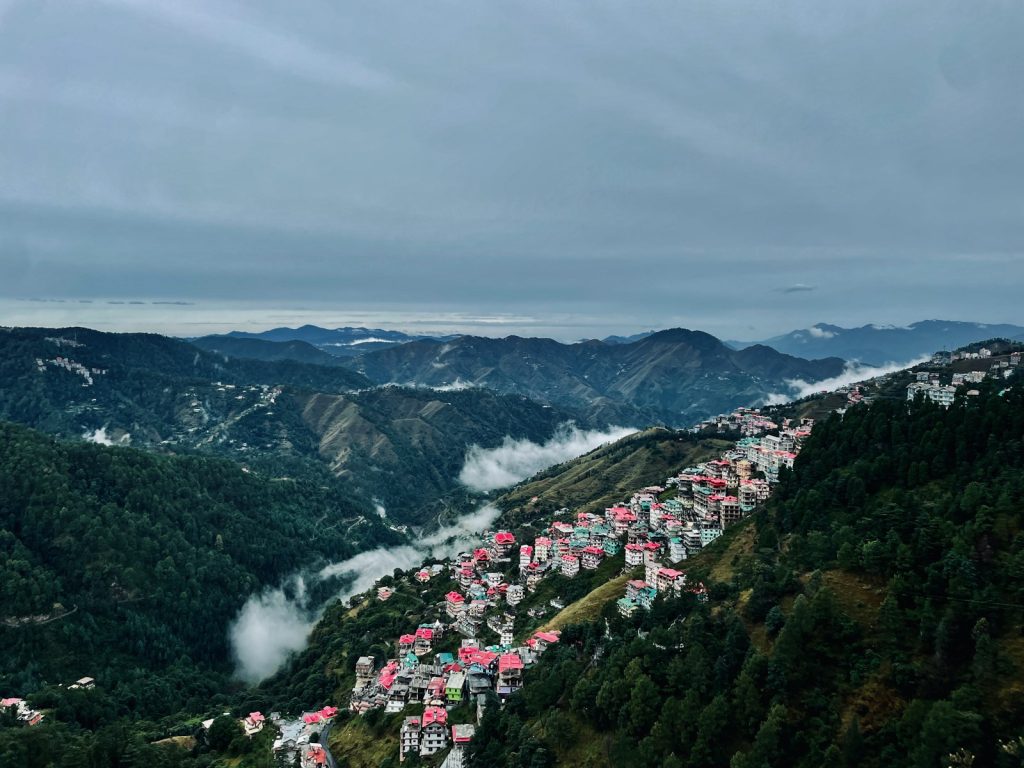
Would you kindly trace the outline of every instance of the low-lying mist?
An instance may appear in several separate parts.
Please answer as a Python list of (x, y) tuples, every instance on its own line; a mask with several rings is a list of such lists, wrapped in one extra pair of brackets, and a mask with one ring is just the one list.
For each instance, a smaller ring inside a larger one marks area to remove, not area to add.
[(634, 433), (635, 429), (613, 426), (604, 431), (596, 430), (581, 430), (573, 424), (564, 424), (545, 443), (538, 443), (525, 439), (516, 439), (506, 436), (502, 444), (494, 449), (484, 449), (477, 445), (471, 446), (467, 452), (464, 465), (459, 476), (460, 482), (471, 490), (485, 492), (512, 486), (546, 468), (580, 456), (602, 445)]
[(250, 596), (228, 631), (236, 663), (236, 675), (247, 682), (256, 683), (272, 675), (281, 668), (292, 654), (302, 651), (306, 647), (310, 633), (326, 607), (325, 602), (310, 600), (311, 586), (333, 579), (345, 579), (346, 586), (334, 596), (343, 600), (366, 591), (382, 576), (390, 574), (396, 569), (408, 570), (430, 559), (440, 560), (457, 554), (473, 544), (478, 536), (494, 524), (501, 512), (496, 507), (488, 504), (461, 518), (454, 524), (442, 527), (411, 545), (381, 548), (360, 553), (344, 561), (328, 564), (315, 573), (291, 576), (281, 586)]
[(880, 366), (872, 366), (853, 361), (846, 364), (843, 373), (831, 378), (815, 382), (809, 382), (799, 379), (787, 379), (786, 384), (792, 390), (788, 393), (772, 393), (765, 401), (765, 405), (779, 405), (822, 392), (830, 392), (842, 387), (909, 368), (927, 361), (930, 357), (926, 356), (908, 362), (900, 363), (890, 363)]

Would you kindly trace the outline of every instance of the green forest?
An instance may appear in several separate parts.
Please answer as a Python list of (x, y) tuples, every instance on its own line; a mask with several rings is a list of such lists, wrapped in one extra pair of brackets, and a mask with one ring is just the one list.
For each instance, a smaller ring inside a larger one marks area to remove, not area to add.
[(693, 600), (659, 601), (649, 615), (622, 620), (609, 604), (603, 622), (566, 628), (562, 643), (527, 674), (525, 689), (504, 710), (487, 714), (473, 746), (473, 765), (494, 768), (543, 768), (550, 765), (757, 768), (782, 765), (803, 767), (936, 768), (950, 766), (1020, 766), (1024, 757), (1024, 624), (1024, 541), (1021, 506), (1024, 495), (1024, 389), (1018, 387), (960, 399), (948, 411), (926, 402), (881, 401), (820, 423), (768, 508), (693, 561), (687, 572), (709, 584), (712, 599), (706, 607)]
[[(397, 539), (372, 513), (349, 501), (336, 486), (266, 479), (224, 460), (207, 457), (162, 457), (134, 450), (56, 441), (26, 428), (0, 423), (0, 647), (0, 694), (29, 696), (37, 706), (56, 708), (57, 720), (91, 730), (122, 722), (157, 721), (183, 712), (202, 713), (239, 689), (230, 678), (232, 668), (226, 628), (249, 595), (288, 576)], [(84, 676), (95, 677), (97, 691), (75, 691), (56, 687)]]

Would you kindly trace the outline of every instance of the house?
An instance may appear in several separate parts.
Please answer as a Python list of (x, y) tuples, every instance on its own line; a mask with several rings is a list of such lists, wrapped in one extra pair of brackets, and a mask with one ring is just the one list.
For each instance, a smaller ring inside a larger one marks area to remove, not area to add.
[(447, 747), (447, 712), (443, 707), (433, 706), (427, 706), (424, 711), (422, 718), (422, 724), (420, 748), (420, 755), (425, 756), (431, 755)]
[(605, 555), (604, 550), (600, 547), (591, 545), (583, 548), (581, 551), (581, 564), (584, 569), (593, 570), (599, 566)]
[(559, 642), (559, 632), (554, 632), (537, 631), (533, 636), (534, 648), (538, 653), (542, 653), (549, 646)]
[(669, 539), (668, 558), (671, 562), (679, 562), (687, 558), (686, 548), (682, 538), (677, 536)]
[(634, 614), (638, 609), (636, 601), (624, 596), (616, 602), (618, 613), (624, 618), (628, 618)]
[(466, 675), (462, 672), (452, 672), (448, 677), (445, 687), (445, 698), (449, 704), (457, 704), (462, 702), (466, 683)]
[(315, 743), (310, 743), (304, 753), (302, 764), (302, 768), (316, 768), (327, 764), (326, 750), (321, 744)]
[(520, 570), (525, 569), (531, 562), (533, 558), (533, 547), (529, 545), (522, 545), (520, 548), (520, 555), (519, 564)]
[(429, 628), (421, 627), (416, 630), (414, 637), (414, 641), (413, 652), (418, 656), (426, 655), (430, 653), (432, 648), (433, 634), (433, 630)]
[(95, 688), (95, 680), (91, 677), (84, 677), (79, 679), (73, 684), (68, 687), (71, 689), (85, 689), (87, 690)]
[(534, 556), (537, 561), (542, 562), (546, 562), (550, 556), (551, 546), (551, 539), (547, 537), (537, 537), (534, 544)]
[(509, 532), (505, 531), (500, 531), (494, 535), (494, 549), (500, 558), (508, 555), (515, 543), (515, 536)]
[(519, 655), (515, 653), (505, 653), (500, 656), (498, 662), (498, 687), (497, 691), (500, 696), (506, 697), (517, 690), (522, 686), (523, 662)]
[(431, 578), (431, 574), (429, 570), (425, 569), (421, 569), (414, 574), (414, 578), (421, 583), (427, 583)]
[(658, 572), (662, 567), (661, 563), (653, 559), (649, 559), (645, 561), (645, 575), (644, 579), (647, 583), (652, 585), (656, 584), (657, 576)]
[(412, 651), (415, 644), (416, 638), (414, 634), (404, 634), (400, 636), (398, 643), (398, 655), (403, 656), (408, 652)]
[(562, 561), (562, 574), (570, 579), (579, 573), (579, 558), (571, 554), (563, 556)]
[(375, 658), (372, 656), (362, 656), (357, 661), (355, 666), (356, 680), (355, 688), (361, 688), (373, 680), (375, 673)]
[(382, 586), (378, 588), (377, 593), (378, 600), (383, 601), (387, 601), (394, 594), (394, 590), (386, 586)]
[(419, 752), (420, 747), (422, 728), (420, 716), (413, 716), (404, 718), (400, 733), (400, 762), (405, 760), (407, 755)]
[(506, 600), (509, 606), (514, 606), (521, 602), (525, 596), (524, 586), (519, 585), (510, 585), (506, 593)]
[(457, 618), (462, 615), (465, 610), (465, 599), (460, 593), (452, 591), (448, 593), (445, 598), (446, 602), (446, 612), (449, 617), (453, 618)]
[(658, 593), (665, 594), (671, 591), (678, 593), (684, 584), (686, 578), (684, 573), (674, 569), (668, 568), (662, 568), (657, 571), (655, 585)]
[(636, 543), (626, 544), (625, 551), (625, 563), (627, 567), (635, 567), (642, 564), (644, 555), (644, 548), (642, 544)]
[(246, 736), (250, 737), (262, 730), (265, 723), (265, 716), (260, 712), (256, 711), (249, 714), (243, 721), (243, 726)]
[(452, 741), (454, 747), (461, 749), (468, 745), (472, 739), (475, 733), (475, 726), (472, 724), (456, 724), (452, 726)]

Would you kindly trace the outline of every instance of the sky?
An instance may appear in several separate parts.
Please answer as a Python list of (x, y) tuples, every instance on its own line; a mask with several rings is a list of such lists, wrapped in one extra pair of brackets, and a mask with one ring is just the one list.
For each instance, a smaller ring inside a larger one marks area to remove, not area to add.
[(858, 2), (570, 0), (501, 3), (309, 0), (0, 0), (0, 324), (89, 325), (106, 330), (153, 330), (182, 335), (311, 323), (495, 334), (524, 333), (568, 339), (673, 326), (703, 329), (725, 338), (758, 339), (818, 323), (904, 323), (929, 318), (1021, 323), (1024, 270), (1024, 3), (864, 0)]

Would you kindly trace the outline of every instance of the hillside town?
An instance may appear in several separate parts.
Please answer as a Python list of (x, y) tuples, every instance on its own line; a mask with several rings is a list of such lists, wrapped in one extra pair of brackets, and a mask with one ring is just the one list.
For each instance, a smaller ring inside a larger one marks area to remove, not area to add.
[[(473, 739), (475, 723), (448, 721), (453, 709), (471, 707), (478, 722), (493, 696), (501, 703), (523, 686), (523, 675), (549, 647), (559, 642), (560, 631), (535, 630), (517, 638), (516, 627), (520, 605), (554, 575), (571, 580), (588, 571), (597, 571), (605, 561), (621, 555), (622, 566), (608, 576), (633, 575), (616, 607), (624, 618), (650, 608), (659, 595), (675, 597), (688, 593), (705, 602), (708, 594), (703, 584), (690, 582), (681, 564), (768, 500), (781, 468), (791, 466), (814, 425), (811, 419), (775, 424), (751, 408), (728, 417), (744, 425), (744, 438), (718, 457), (683, 469), (660, 486), (645, 487), (600, 513), (562, 509), (541, 523), (540, 534), (522, 542), (509, 530), (487, 531), (475, 549), (464, 552), (445, 565), (437, 564), (415, 571), (410, 578), (422, 584), (444, 577), (451, 583), (434, 621), (411, 627), (394, 640), (394, 653), (386, 660), (364, 655), (355, 663), (355, 683), (349, 704), (350, 712), (363, 714), (376, 709), (395, 714), (415, 705), (417, 712), (404, 718), (400, 734), (400, 760), (412, 754), (428, 757), (450, 747), (456, 755)], [(375, 598), (385, 602), (394, 595), (393, 587), (380, 585)], [(547, 610), (535, 605), (528, 614), (535, 619)], [(566, 603), (554, 598), (550, 606), (564, 608)]]

